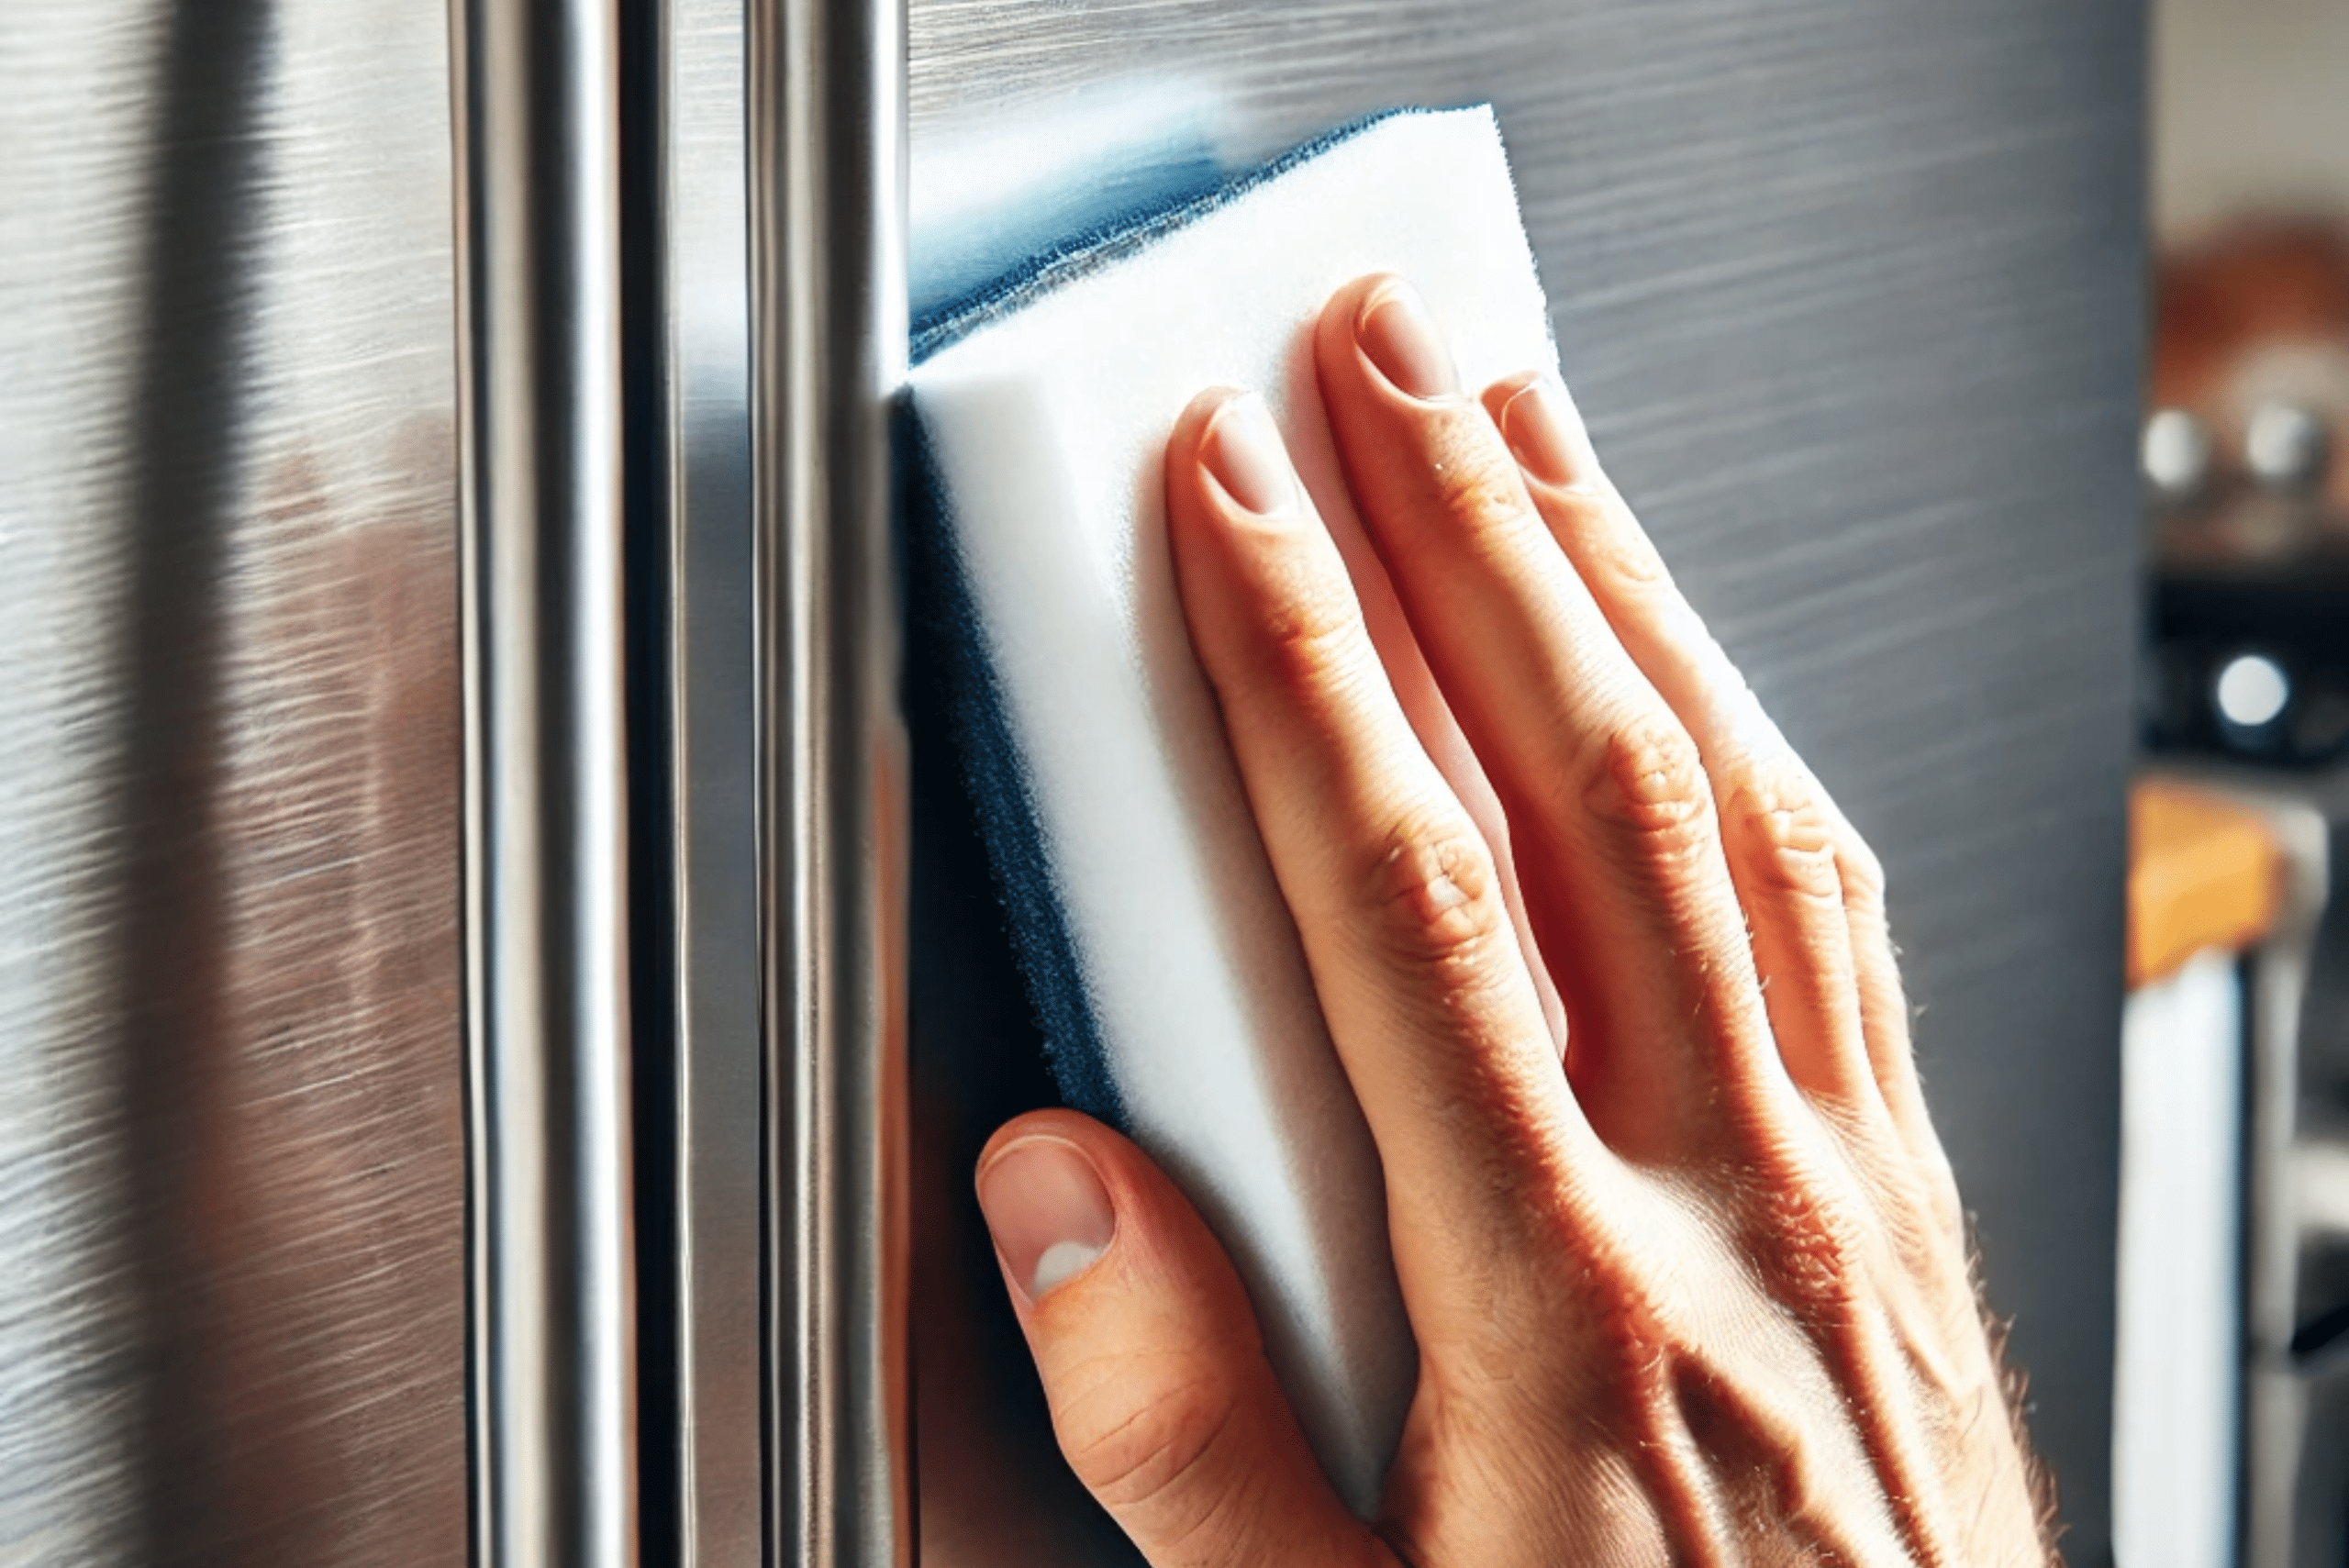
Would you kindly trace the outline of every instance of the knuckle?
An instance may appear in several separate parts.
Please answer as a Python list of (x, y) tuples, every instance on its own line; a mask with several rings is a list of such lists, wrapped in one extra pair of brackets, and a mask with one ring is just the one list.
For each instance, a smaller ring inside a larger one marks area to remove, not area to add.
[(1360, 658), (1364, 634), (1352, 594), (1321, 574), (1299, 571), (1289, 574), (1272, 596), (1259, 624), (1263, 649), (1281, 682), (1292, 691), (1310, 694), (1342, 682)]
[(1239, 1411), (1239, 1396), (1228, 1379), (1188, 1364), (1162, 1370), (1153, 1376), (1126, 1362), (1103, 1377), (1087, 1396), (1070, 1401), (1055, 1414), (1064, 1454), (1076, 1475), (1104, 1506), (1119, 1510), (1175, 1507), (1212, 1509), (1214, 1498), (1192, 1496), (1219, 1443), (1231, 1429)]
[(1764, 889), (1831, 903), (1841, 902), (1843, 894), (1835, 828), (1815, 791), (1801, 780), (1782, 778), (1753, 782), (1736, 793), (1731, 811), (1732, 830), (1745, 851), (1741, 857)]
[(1587, 769), (1584, 800), (1593, 817), (1626, 830), (1648, 859), (1664, 870), (1679, 869), (1703, 851), (1713, 832), (1711, 789), (1697, 748), (1686, 730), (1668, 714), (1651, 710), (1609, 728)]
[(1866, 1231), (1852, 1195), (1840, 1184), (1806, 1172), (1791, 1173), (1771, 1184), (1760, 1200), (1765, 1254), (1773, 1260), (1773, 1273), (1792, 1307), (1817, 1319), (1839, 1319), (1864, 1282)]
[(1487, 976), (1504, 940), (1514, 938), (1498, 894), (1497, 871), (1491, 853), (1472, 824), (1457, 810), (1421, 806), (1408, 813), (1385, 835), (1367, 878), (1365, 901), (1375, 913), (1384, 955), (1411, 969), (1434, 972), (1456, 986), (1471, 985)]
[(1476, 530), (1504, 531), (1522, 527), (1531, 521), (1524, 493), (1513, 461), (1505, 452), (1480, 441), (1453, 439), (1440, 441), (1431, 456), (1431, 478), (1435, 504), (1456, 524)]

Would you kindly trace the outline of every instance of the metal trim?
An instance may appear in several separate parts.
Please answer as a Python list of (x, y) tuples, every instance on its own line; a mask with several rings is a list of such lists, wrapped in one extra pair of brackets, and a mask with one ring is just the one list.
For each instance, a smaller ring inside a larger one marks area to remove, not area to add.
[(905, 31), (902, 0), (754, 0), (751, 15), (751, 90), (754, 503), (760, 656), (762, 956), (767, 1064), (770, 1561), (818, 1568), (910, 1563), (904, 1031), (905, 740), (896, 700), (898, 634), (890, 530), (889, 400), (903, 380), (907, 302), (904, 257)]
[(622, 1568), (636, 1562), (621, 562), (621, 422), (618, 195), (617, 14), (613, 0), (455, 0), (452, 28), (456, 136), (466, 765), (466, 918), (470, 1323), (474, 1557), (488, 1568)]
[(640, 1207), (640, 1356), (646, 1358), (640, 1480), (648, 1558), (674, 1557), (681, 1568), (742, 1568), (762, 1560), (765, 1481), (761, 1411), (763, 1170), (758, 902), (751, 482), (747, 27), (742, 0), (623, 0), (640, 17), (628, 43), (651, 56), (629, 73), (627, 113), (643, 117), (631, 145), (646, 164), (622, 246), (646, 273), (629, 291), (630, 345), (629, 391), (651, 404), (629, 448), (635, 548), (630, 591), (660, 606), (633, 625), (643, 705), (632, 715), (639, 767), (661, 772), (631, 805), (640, 831), (637, 874), (665, 879), (665, 908), (640, 897), (639, 918), (666, 920), (664, 934), (637, 928), (639, 975), (660, 977), (638, 995), (639, 1183)]

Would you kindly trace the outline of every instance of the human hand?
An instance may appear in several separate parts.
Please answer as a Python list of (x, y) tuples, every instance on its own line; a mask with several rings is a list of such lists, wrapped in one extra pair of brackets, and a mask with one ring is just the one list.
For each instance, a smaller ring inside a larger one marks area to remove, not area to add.
[(1373, 277), (1339, 292), (1317, 328), (1319, 382), (1351, 491), (1419, 652), (1380, 659), (1354, 580), (1296, 479), (1262, 401), (1220, 390), (1192, 403), (1166, 450), (1168, 525), (1184, 607), (1337, 1047), (1381, 1152), (1395, 1263), (1420, 1352), (1419, 1385), (1375, 1529), (1352, 1518), (1319, 1473), (1266, 1362), (1243, 1287), (1197, 1212), (1133, 1144), (1074, 1112), (1035, 1112), (1004, 1127), (980, 1160), (978, 1191), (1068, 1459), (1154, 1566), (1408, 1563), (1422, 1568), (1554, 1564), (1910, 1562), (1994, 1568), (2048, 1562), (2042, 1506), (1975, 1294), (1956, 1186), (1920, 1096), (1876, 861), (1763, 714), (1600, 470), (1561, 386), (1521, 375), (1470, 397), (1408, 286)]

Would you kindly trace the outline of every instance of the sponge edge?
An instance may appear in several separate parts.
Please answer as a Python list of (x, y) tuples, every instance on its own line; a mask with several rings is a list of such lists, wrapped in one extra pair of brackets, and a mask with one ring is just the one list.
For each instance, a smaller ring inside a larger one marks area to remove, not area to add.
[[(1449, 335), (1466, 385), (1557, 363), (1547, 311), (1492, 111), (1396, 112), (1305, 149), (1258, 174), (981, 295), (962, 320), (936, 328), (909, 384), (936, 508), (972, 621), (967, 632), (995, 717), (981, 728), (1011, 751), (975, 773), (1017, 784), (981, 804), (1003, 880), (1043, 888), (1065, 954), (1023, 953), (1032, 985), (1072, 981), (1078, 996), (1038, 997), (1051, 1028), (1062, 1082), (1107, 1085), (1096, 1096), (1186, 1189), (1230, 1251), (1253, 1300), (1272, 1361), (1330, 1477), (1357, 1512), (1373, 1508), (1412, 1395), (1417, 1360), (1394, 1275), (1377, 1153), (1327, 1033), (1297, 936), (1258, 838), (1208, 685), (1189, 647), (1165, 545), (1161, 450), (1176, 416), (1197, 391), (1219, 384), (1261, 389), (1284, 429), (1306, 486), (1347, 555), (1390, 661), (1417, 662), (1345, 492), (1316, 387), (1309, 330), (1326, 299), (1347, 280), (1379, 270), (1408, 275)], [(1447, 715), (1432, 720), (1413, 713), (1446, 771), (1462, 766)], [(1025, 845), (1044, 865), (1005, 863)]]

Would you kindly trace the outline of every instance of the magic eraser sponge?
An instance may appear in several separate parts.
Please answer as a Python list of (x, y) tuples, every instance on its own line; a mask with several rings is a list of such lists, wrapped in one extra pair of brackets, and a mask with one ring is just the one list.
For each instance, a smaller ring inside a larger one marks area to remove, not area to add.
[(1414, 1388), (1417, 1358), (1394, 1276), (1378, 1156), (1327, 1030), (1294, 922), (1275, 880), (1182, 616), (1165, 537), (1162, 450), (1178, 414), (1200, 390), (1221, 384), (1262, 391), (1287, 438), (1304, 484), (1362, 580), (1393, 603), (1350, 503), (1316, 390), (1311, 327), (1335, 289), (1374, 271), (1407, 276), (1453, 344), (1465, 386), (1557, 363), (1547, 310), (1494, 114), (1478, 108), (1395, 112), (1332, 135), (1201, 197), (1041, 256), (918, 324), (909, 385), (926, 528), (954, 586), (968, 771), (1031, 990), (1066, 1097), (1122, 1125), (1192, 1197), (1237, 1263), (1264, 1329), (1269, 1355), (1329, 1475), (1357, 1511), (1373, 1507)]

